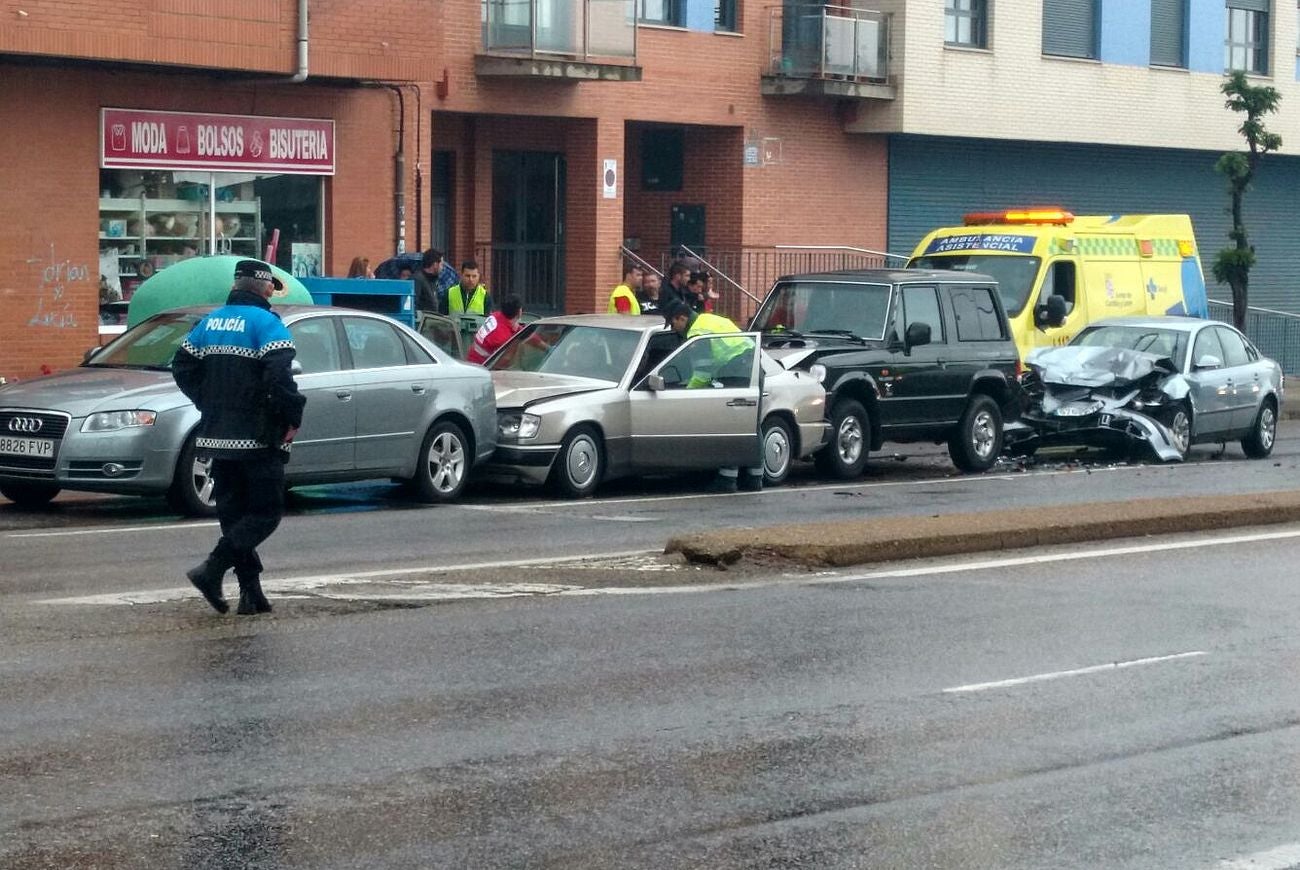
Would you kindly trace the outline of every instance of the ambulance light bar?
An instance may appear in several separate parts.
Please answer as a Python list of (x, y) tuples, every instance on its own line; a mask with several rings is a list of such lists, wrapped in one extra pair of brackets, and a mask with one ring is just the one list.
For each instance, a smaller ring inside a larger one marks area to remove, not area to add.
[(965, 214), (964, 225), (999, 224), (1050, 224), (1063, 225), (1071, 223), (1075, 216), (1070, 212), (1058, 207), (1044, 207), (1042, 208), (1024, 208), (993, 212), (979, 212)]

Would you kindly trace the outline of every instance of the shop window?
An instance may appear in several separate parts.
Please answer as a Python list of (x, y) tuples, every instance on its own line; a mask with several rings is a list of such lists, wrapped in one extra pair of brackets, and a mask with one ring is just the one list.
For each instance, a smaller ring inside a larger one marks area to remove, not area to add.
[(649, 191), (678, 191), (682, 190), (685, 142), (683, 129), (679, 127), (651, 126), (642, 129), (640, 140), (641, 150), (641, 175), (642, 189)]
[(1226, 0), (1225, 69), (1229, 71), (1243, 71), (1264, 76), (1268, 71), (1268, 18), (1269, 0)]
[(1096, 59), (1098, 55), (1097, 0), (1043, 0), (1043, 43), (1042, 50), (1045, 55)]
[(322, 177), (311, 175), (259, 175), (222, 172), (106, 169), (100, 171), (99, 234), (101, 289), (106, 297), (129, 299), (137, 285), (159, 270), (190, 257), (218, 254), (263, 258), (276, 229), (280, 230), (272, 261), (297, 275), (322, 274)]
[(987, 0), (945, 0), (945, 40), (946, 44), (983, 48), (987, 47)]
[(1186, 54), (1187, 14), (1188, 0), (1152, 0), (1151, 11), (1151, 65), (1182, 68), (1187, 66)]

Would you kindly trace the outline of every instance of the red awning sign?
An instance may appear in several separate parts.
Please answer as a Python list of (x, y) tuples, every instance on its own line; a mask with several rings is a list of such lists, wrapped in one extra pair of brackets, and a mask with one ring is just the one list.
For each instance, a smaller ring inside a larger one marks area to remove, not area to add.
[(333, 175), (335, 170), (335, 141), (333, 120), (191, 113), (105, 108), (101, 110), (101, 168), (192, 169), (222, 171)]

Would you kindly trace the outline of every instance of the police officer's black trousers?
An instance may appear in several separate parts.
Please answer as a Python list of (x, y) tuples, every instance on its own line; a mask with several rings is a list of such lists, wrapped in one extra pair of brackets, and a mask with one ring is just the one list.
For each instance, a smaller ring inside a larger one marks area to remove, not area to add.
[[(284, 505), (284, 463), (280, 457), (269, 452), (263, 453), (259, 451), (258, 455), (244, 459), (213, 459), (212, 474), (217, 513), (225, 545), (231, 552), (230, 562), (237, 572), (260, 573), (261, 565), (255, 549), (272, 534), (281, 521)], [(220, 542), (217, 550), (224, 549)]]

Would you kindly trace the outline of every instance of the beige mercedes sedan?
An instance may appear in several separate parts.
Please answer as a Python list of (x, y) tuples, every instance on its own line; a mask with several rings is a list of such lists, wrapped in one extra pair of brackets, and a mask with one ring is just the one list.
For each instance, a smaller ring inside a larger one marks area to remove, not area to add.
[(533, 484), (551, 483), (563, 496), (589, 497), (603, 481), (642, 473), (762, 465), (768, 485), (785, 480), (794, 461), (816, 452), (826, 441), (825, 390), (811, 374), (787, 370), (761, 350), (757, 333), (700, 335), (685, 341), (664, 326), (661, 318), (608, 315), (576, 315), (543, 319), (528, 325), (486, 363), (492, 374), (498, 409), (498, 448), (482, 472), (487, 478)]

